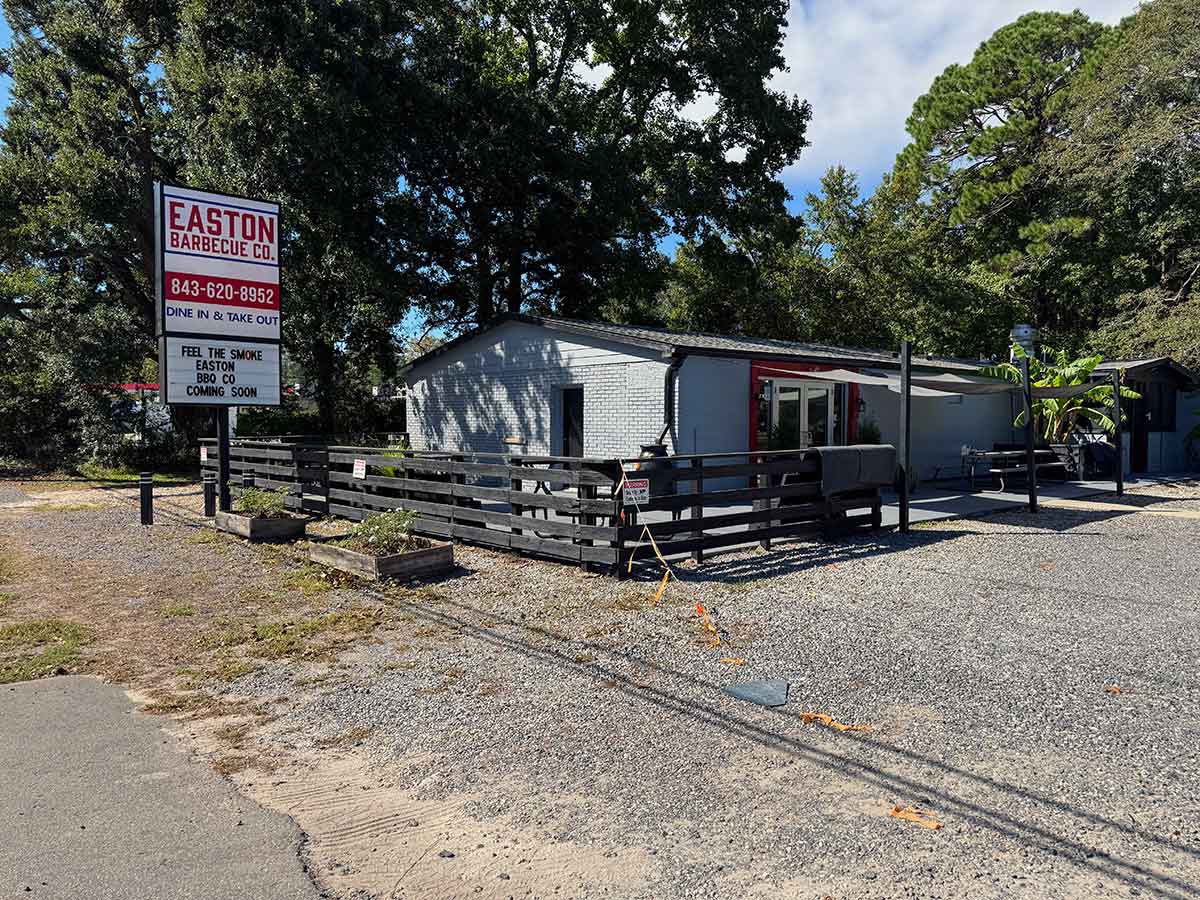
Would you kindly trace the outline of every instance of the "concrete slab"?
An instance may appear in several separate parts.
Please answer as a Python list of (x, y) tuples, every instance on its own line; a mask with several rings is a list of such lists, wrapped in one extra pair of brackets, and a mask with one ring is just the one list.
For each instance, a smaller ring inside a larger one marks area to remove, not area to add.
[(241, 796), (205, 764), (191, 758), (153, 717), (138, 712), (122, 690), (87, 677), (66, 676), (0, 687), (0, 896), (90, 900), (97, 898), (179, 900), (227, 898), (274, 900), (308, 900), (322, 896), (307, 877), (297, 854), (302, 833), (288, 818), (267, 811)]
[(784, 705), (787, 701), (790, 684), (786, 679), (767, 679), (736, 684), (728, 686), (723, 689), (725, 693), (736, 698), (767, 707), (776, 707)]

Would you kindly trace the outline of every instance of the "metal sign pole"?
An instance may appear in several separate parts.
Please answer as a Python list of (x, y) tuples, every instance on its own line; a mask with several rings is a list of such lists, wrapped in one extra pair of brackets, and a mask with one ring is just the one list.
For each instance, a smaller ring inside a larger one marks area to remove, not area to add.
[(899, 445), (898, 462), (899, 528), (901, 532), (909, 531), (910, 518), (909, 499), (911, 455), (911, 364), (912, 351), (911, 343), (906, 340), (901, 343), (900, 352), (900, 377), (901, 383), (900, 400)]
[(1022, 388), (1024, 411), (1026, 421), (1025, 432), (1027, 479), (1030, 513), (1038, 513), (1038, 505), (1034, 440), (1034, 428), (1029, 358), (1022, 355), (1021, 364)]
[(1124, 494), (1124, 484), (1123, 432), (1122, 434), (1120, 393), (1121, 387), (1121, 374), (1119, 370), (1114, 370), (1112, 374), (1113, 404), (1113, 410), (1112, 417), (1115, 424), (1114, 437), (1116, 455), (1115, 474), (1116, 492), (1119, 497)]
[(229, 410), (227, 406), (216, 407), (218, 438), (218, 477), (219, 509), (224, 512), (231, 511), (230, 478), (230, 441)]

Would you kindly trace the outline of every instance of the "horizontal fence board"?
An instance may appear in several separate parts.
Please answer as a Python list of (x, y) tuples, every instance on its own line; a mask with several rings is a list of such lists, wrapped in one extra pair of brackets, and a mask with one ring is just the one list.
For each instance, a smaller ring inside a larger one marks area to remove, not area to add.
[(798, 460), (792, 461), (781, 460), (760, 464), (737, 464), (713, 466), (704, 465), (700, 467), (679, 466), (671, 470), (659, 469), (642, 470), (628, 473), (634, 477), (644, 477), (648, 475), (654, 479), (656, 483), (666, 484), (678, 482), (693, 482), (700, 478), (709, 479), (757, 475), (793, 475), (802, 476), (804, 480), (816, 480), (820, 471), (819, 465), (816, 461)]
[[(828, 525), (825, 521), (814, 522), (810, 520), (803, 522), (722, 534), (706, 535), (702, 538), (694, 538), (665, 541), (656, 540), (659, 550), (665, 555), (685, 554), (697, 550), (715, 549), (743, 544), (752, 544), (764, 539), (812, 537), (822, 537), (826, 532)], [(648, 542), (637, 548), (637, 557), (653, 556), (653, 551)], [(628, 559), (628, 549), (625, 558)]]
[(701, 531), (767, 522), (784, 518), (801, 518), (818, 519), (826, 516), (827, 508), (824, 503), (814, 503), (782, 506), (766, 509), (718, 515), (705, 515), (699, 518), (683, 518), (675, 521), (644, 523), (623, 526), (620, 530), (621, 537), (627, 540), (637, 540), (647, 526), (657, 541), (658, 536)]
[(520, 549), (573, 561), (582, 561), (581, 545), (547, 539), (530, 534), (511, 534), (510, 539), (510, 548), (515, 549)]
[(821, 495), (820, 485), (814, 482), (767, 487), (714, 491), (685, 494), (652, 496), (647, 503), (638, 504), (639, 509), (646, 511), (684, 509), (699, 505), (708, 506), (781, 498), (817, 497)]

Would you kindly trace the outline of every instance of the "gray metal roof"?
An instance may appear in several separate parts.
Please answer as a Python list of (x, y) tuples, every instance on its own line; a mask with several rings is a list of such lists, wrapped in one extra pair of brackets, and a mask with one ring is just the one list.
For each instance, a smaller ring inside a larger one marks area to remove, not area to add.
[[(818, 363), (849, 364), (881, 368), (899, 368), (898, 351), (847, 348), (831, 345), (681, 331), (659, 328), (511, 314), (507, 314), (461, 336), (409, 363), (404, 371), (431, 361), (439, 355), (507, 322), (515, 321), (565, 332), (586, 335), (658, 350), (665, 356), (683, 353), (710, 356), (782, 360), (800, 360)], [(989, 361), (913, 354), (913, 366), (949, 371), (975, 372)]]
[(1182, 381), (1190, 385), (1200, 384), (1200, 375), (1167, 356), (1133, 359), (1118, 359), (1102, 361), (1097, 367), (1095, 371), (1123, 371), (1133, 377), (1150, 375), (1155, 369), (1165, 368), (1173, 373)]

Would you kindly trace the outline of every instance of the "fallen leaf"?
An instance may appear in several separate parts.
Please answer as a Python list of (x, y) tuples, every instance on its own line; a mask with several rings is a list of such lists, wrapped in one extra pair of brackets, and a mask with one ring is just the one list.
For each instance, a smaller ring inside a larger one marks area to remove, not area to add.
[(661, 600), (667, 587), (670, 577), (670, 571), (665, 571), (658, 588), (653, 598), (653, 603), (658, 604)]
[(745, 665), (747, 661), (743, 658), (733, 657), (723, 657), (720, 661), (723, 663), (736, 666), (741, 666)]
[(836, 720), (827, 714), (812, 712), (802, 712), (800, 715), (801, 719), (804, 724), (820, 724), (841, 732), (854, 731), (870, 731), (872, 726), (864, 724), (849, 725)]
[(892, 817), (911, 822), (929, 830), (939, 830), (943, 828), (943, 824), (931, 813), (911, 805), (902, 807), (898, 804), (894, 806), (888, 814)]
[(1117, 684), (1112, 684), (1104, 687), (1105, 692), (1110, 694), (1117, 695), (1124, 693), (1123, 689)]

